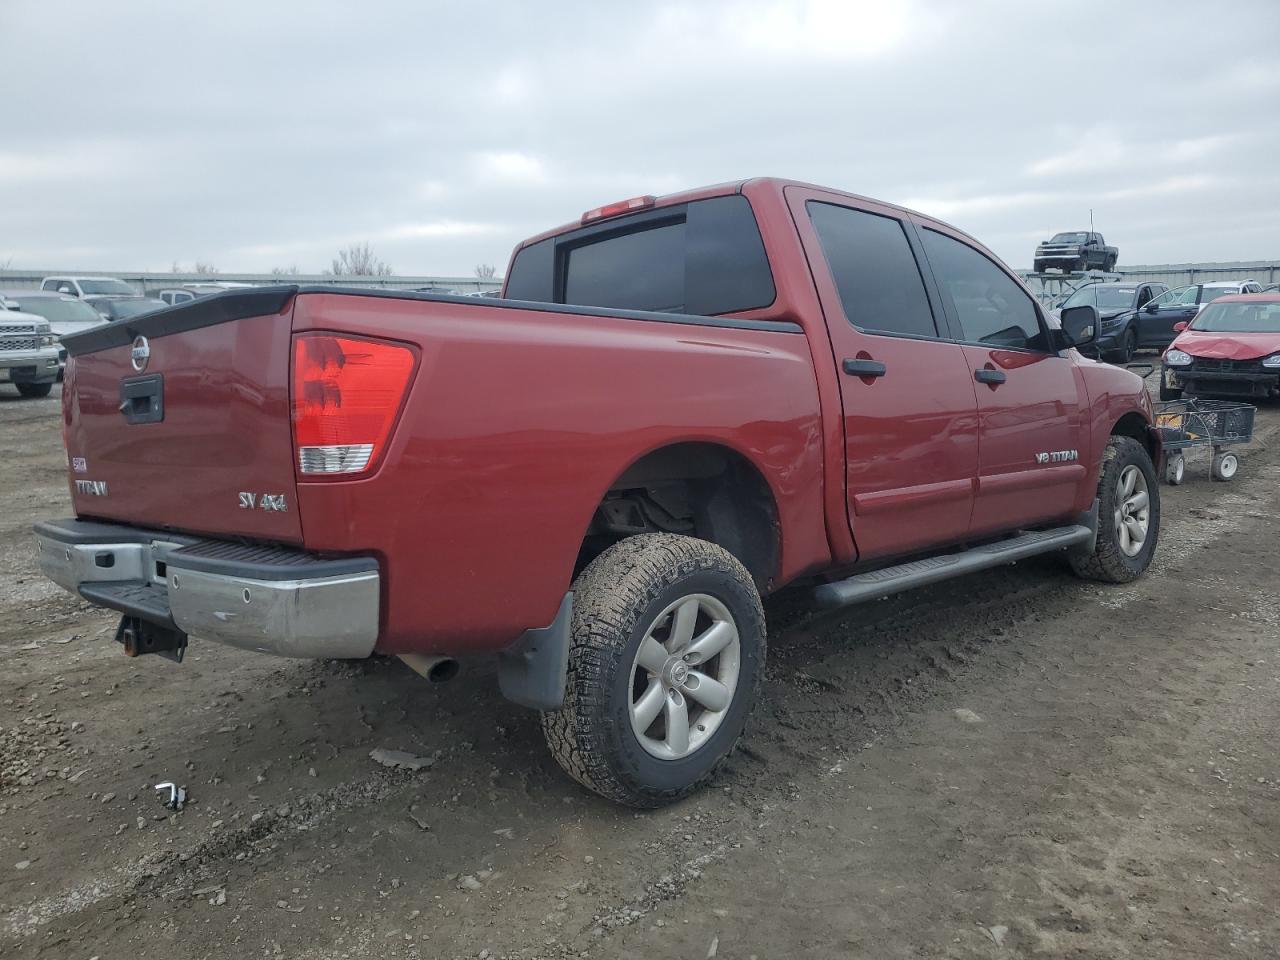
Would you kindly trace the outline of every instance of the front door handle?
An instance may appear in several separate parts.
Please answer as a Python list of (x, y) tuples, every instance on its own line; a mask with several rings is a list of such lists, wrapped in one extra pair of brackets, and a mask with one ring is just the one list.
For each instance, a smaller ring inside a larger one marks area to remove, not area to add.
[(860, 359), (845, 358), (843, 362), (843, 370), (846, 374), (855, 376), (876, 378), (884, 376), (888, 372), (884, 363), (870, 359)]
[(1007, 382), (1007, 375), (1001, 370), (990, 368), (983, 368), (975, 371), (975, 379), (979, 382), (994, 386)]

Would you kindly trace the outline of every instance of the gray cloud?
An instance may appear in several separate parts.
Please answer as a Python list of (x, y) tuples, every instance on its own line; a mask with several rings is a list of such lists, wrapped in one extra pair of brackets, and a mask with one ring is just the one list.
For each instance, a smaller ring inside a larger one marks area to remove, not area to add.
[(166, 269), (172, 261), (210, 260), (229, 272), (289, 265), (319, 271), (340, 245), (366, 240), (401, 273), (468, 274), (476, 262), (504, 264), (514, 242), (609, 200), (761, 174), (795, 177), (916, 206), (976, 234), (1014, 265), (1028, 265), (1031, 246), (1047, 232), (1087, 224), (1089, 208), (1125, 262), (1248, 259), (1280, 256), (1280, 58), (1280, 6), (1269, 0), (1233, 4), (1231, 18), (1217, 22), (1192, 2), (1116, 3), (1095, 20), (1029, 4), (830, 0), (724, 3), (472, 3), (372, 2), (354, 5), (227, 0), (198, 14), (184, 3), (0, 0), (0, 66), (10, 116), (0, 143), (0, 260), (32, 268)]

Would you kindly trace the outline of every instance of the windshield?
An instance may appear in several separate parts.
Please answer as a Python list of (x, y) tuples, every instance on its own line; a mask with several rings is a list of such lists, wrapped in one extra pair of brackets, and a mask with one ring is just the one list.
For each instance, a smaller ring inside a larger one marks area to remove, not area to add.
[(1102, 309), (1115, 308), (1127, 308), (1132, 305), (1136, 288), (1120, 287), (1109, 285), (1092, 284), (1077, 289), (1063, 304), (1063, 308), (1087, 305), (1095, 305)]
[(149, 299), (141, 299), (139, 300), (127, 300), (113, 301), (103, 304), (115, 319), (125, 319), (168, 306), (161, 301)]
[(1072, 233), (1060, 233), (1053, 236), (1050, 243), (1084, 243), (1087, 239), (1087, 234), (1080, 232)]
[(71, 298), (35, 297), (13, 297), (23, 312), (40, 315), (52, 323), (68, 323), (79, 322), (89, 324), (101, 323), (102, 319), (98, 312), (82, 300)]
[(1270, 333), (1280, 333), (1280, 302), (1264, 303), (1233, 302), (1212, 304), (1204, 309), (1189, 326), (1194, 330), (1203, 332)]
[(88, 295), (118, 295), (135, 296), (138, 291), (122, 281), (113, 279), (80, 279), (79, 284), (84, 293)]

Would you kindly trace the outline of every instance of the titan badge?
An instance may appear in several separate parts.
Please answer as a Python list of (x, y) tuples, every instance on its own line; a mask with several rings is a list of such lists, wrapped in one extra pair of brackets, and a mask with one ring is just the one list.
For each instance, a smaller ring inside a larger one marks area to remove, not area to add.
[(1038, 465), (1053, 463), (1073, 462), (1079, 459), (1078, 450), (1072, 449), (1071, 450), (1040, 452), (1035, 455), (1035, 460)]

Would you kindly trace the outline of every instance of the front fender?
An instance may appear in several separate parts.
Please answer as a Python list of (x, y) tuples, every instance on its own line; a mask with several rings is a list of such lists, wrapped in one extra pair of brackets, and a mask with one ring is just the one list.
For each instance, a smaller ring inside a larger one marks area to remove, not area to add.
[(1104, 450), (1110, 436), (1117, 432), (1132, 436), (1146, 445), (1158, 469), (1163, 465), (1163, 443), (1155, 424), (1155, 413), (1143, 379), (1130, 371), (1109, 364), (1081, 362), (1079, 369), (1090, 404), (1089, 428), (1090, 442), (1090, 491), (1096, 484)]

